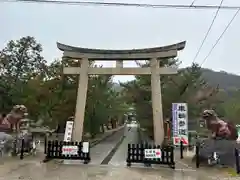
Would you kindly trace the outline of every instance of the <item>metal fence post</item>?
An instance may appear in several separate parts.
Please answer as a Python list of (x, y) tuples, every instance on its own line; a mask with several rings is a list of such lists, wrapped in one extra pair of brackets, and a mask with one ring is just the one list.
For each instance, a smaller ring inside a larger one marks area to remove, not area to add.
[(180, 159), (183, 159), (183, 151), (184, 149), (183, 145), (183, 141), (181, 139), (180, 144)]
[(25, 143), (24, 145), (24, 139), (21, 140), (21, 144), (20, 157), (21, 161), (24, 157), (24, 152), (25, 146), (24, 148)]
[(174, 146), (172, 146), (170, 147), (171, 153), (170, 157), (171, 161), (171, 168), (174, 169), (175, 169), (175, 165), (174, 154)]
[(195, 153), (196, 159), (196, 168), (199, 168), (200, 162), (199, 152), (200, 144), (198, 141), (196, 144), (196, 155)]
[(235, 149), (235, 156), (236, 170), (237, 174), (239, 174), (240, 173), (240, 169), (239, 158), (239, 151), (236, 147)]

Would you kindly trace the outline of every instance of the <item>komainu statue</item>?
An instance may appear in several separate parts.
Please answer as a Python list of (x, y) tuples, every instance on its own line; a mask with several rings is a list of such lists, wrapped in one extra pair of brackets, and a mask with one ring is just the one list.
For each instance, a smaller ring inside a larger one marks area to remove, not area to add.
[(35, 146), (33, 140), (32, 135), (29, 131), (29, 119), (26, 118), (28, 114), (27, 108), (23, 105), (15, 105), (12, 109), (7, 115), (2, 117), (2, 119), (0, 119), (0, 143), (2, 147), (1, 149), (0, 147), (0, 151), (8, 151), (12, 150), (17, 153), (19, 152), (22, 145), (22, 139), (24, 139), (24, 146), (27, 152), (31, 151)]
[(23, 105), (15, 105), (9, 113), (4, 117), (3, 118), (0, 122), (1, 122), (0, 127), (0, 131), (10, 131), (14, 130), (15, 132), (19, 132), (20, 128), (21, 120), (26, 118), (25, 117), (28, 115), (27, 108)]
[(237, 130), (234, 124), (230, 122), (227, 122), (219, 118), (218, 117), (214, 110), (207, 110), (203, 111), (202, 117), (206, 122), (207, 127), (212, 133), (212, 138), (219, 138), (231, 140), (237, 140), (238, 136)]
[(237, 130), (234, 124), (223, 120), (218, 117), (214, 110), (205, 110), (202, 114), (202, 118), (205, 120), (207, 128), (211, 131), (211, 137), (207, 139), (201, 140), (200, 144), (201, 144), (199, 152), (200, 158), (201, 163), (202, 163), (210, 165), (215, 165), (217, 164), (227, 166), (234, 166), (235, 162), (234, 149), (240, 145), (236, 143), (237, 137), (238, 139)]

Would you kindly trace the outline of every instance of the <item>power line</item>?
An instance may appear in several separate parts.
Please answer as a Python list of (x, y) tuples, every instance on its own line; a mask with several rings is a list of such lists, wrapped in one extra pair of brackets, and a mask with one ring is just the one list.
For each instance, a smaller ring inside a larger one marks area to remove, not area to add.
[(221, 7), (217, 5), (194, 5), (170, 4), (149, 4), (129, 3), (119, 3), (109, 2), (89, 1), (76, 1), (56, 0), (1, 0), (0, 2), (2, 3), (6, 2), (11, 3), (39, 3), (50, 4), (65, 5), (69, 5), (88, 6), (106, 6), (129, 7), (156, 8), (163, 8), (182, 9), (196, 9), (194, 10), (201, 9), (205, 10), (210, 9), (219, 9), (217, 8), (228, 10), (236, 10), (240, 8), (240, 6), (221, 6)]
[(213, 51), (224, 35), (227, 31), (234, 20), (238, 14), (240, 10), (240, 9), (238, 9), (228, 24), (222, 33), (216, 41), (215, 44), (214, 44), (209, 52), (202, 62), (200, 66), (202, 66), (204, 63), (206, 61)]
[(202, 5), (192, 5), (197, 1), (195, 0), (193, 1), (191, 5), (185, 5), (177, 4), (179, 5), (165, 4), (149, 4), (129, 3), (117, 3), (109, 2), (89, 1), (75, 1), (57, 0), (1, 0), (0, 3), (8, 2), (12, 3), (16, 2), (23, 3), (36, 3), (53, 4), (57, 4), (76, 5), (95, 6), (123, 6), (134, 7), (153, 8), (163, 8), (192, 9), (206, 9), (204, 10), (211, 9), (216, 9), (219, 11), (220, 9), (231, 10), (237, 10), (235, 14), (223, 32), (217, 40), (216, 42), (208, 54), (204, 59), (201, 64), (202, 67), (202, 65), (207, 59), (211, 54), (214, 49), (221, 39), (235, 18), (239, 12), (240, 10), (240, 6), (226, 6), (208, 5), (210, 6)]
[(201, 51), (204, 44), (205, 43), (208, 36), (212, 28), (219, 13), (220, 8), (222, 5), (224, 0), (221, 0), (219, 7), (216, 12), (212, 21), (208, 29), (207, 33), (206, 33), (202, 42), (193, 60), (194, 63), (197, 58), (200, 52)]
[(193, 6), (194, 4), (197, 0), (193, 0), (193, 1), (190, 6)]

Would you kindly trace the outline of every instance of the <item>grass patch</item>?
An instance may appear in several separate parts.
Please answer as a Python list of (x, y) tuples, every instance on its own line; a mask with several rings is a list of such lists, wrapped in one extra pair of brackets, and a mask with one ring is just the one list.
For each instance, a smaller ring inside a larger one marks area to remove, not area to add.
[(231, 177), (240, 177), (238, 173), (237, 175), (236, 169), (232, 168), (225, 168), (224, 171), (228, 173)]

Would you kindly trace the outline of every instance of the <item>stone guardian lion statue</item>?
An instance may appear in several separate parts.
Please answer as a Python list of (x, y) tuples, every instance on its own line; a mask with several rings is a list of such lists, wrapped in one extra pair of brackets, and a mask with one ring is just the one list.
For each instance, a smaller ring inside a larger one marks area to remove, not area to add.
[(234, 124), (230, 122), (227, 122), (223, 120), (218, 117), (214, 110), (204, 110), (202, 114), (202, 118), (205, 120), (207, 128), (212, 132), (212, 138), (221, 138), (229, 140), (237, 140), (238, 136), (237, 130)]

